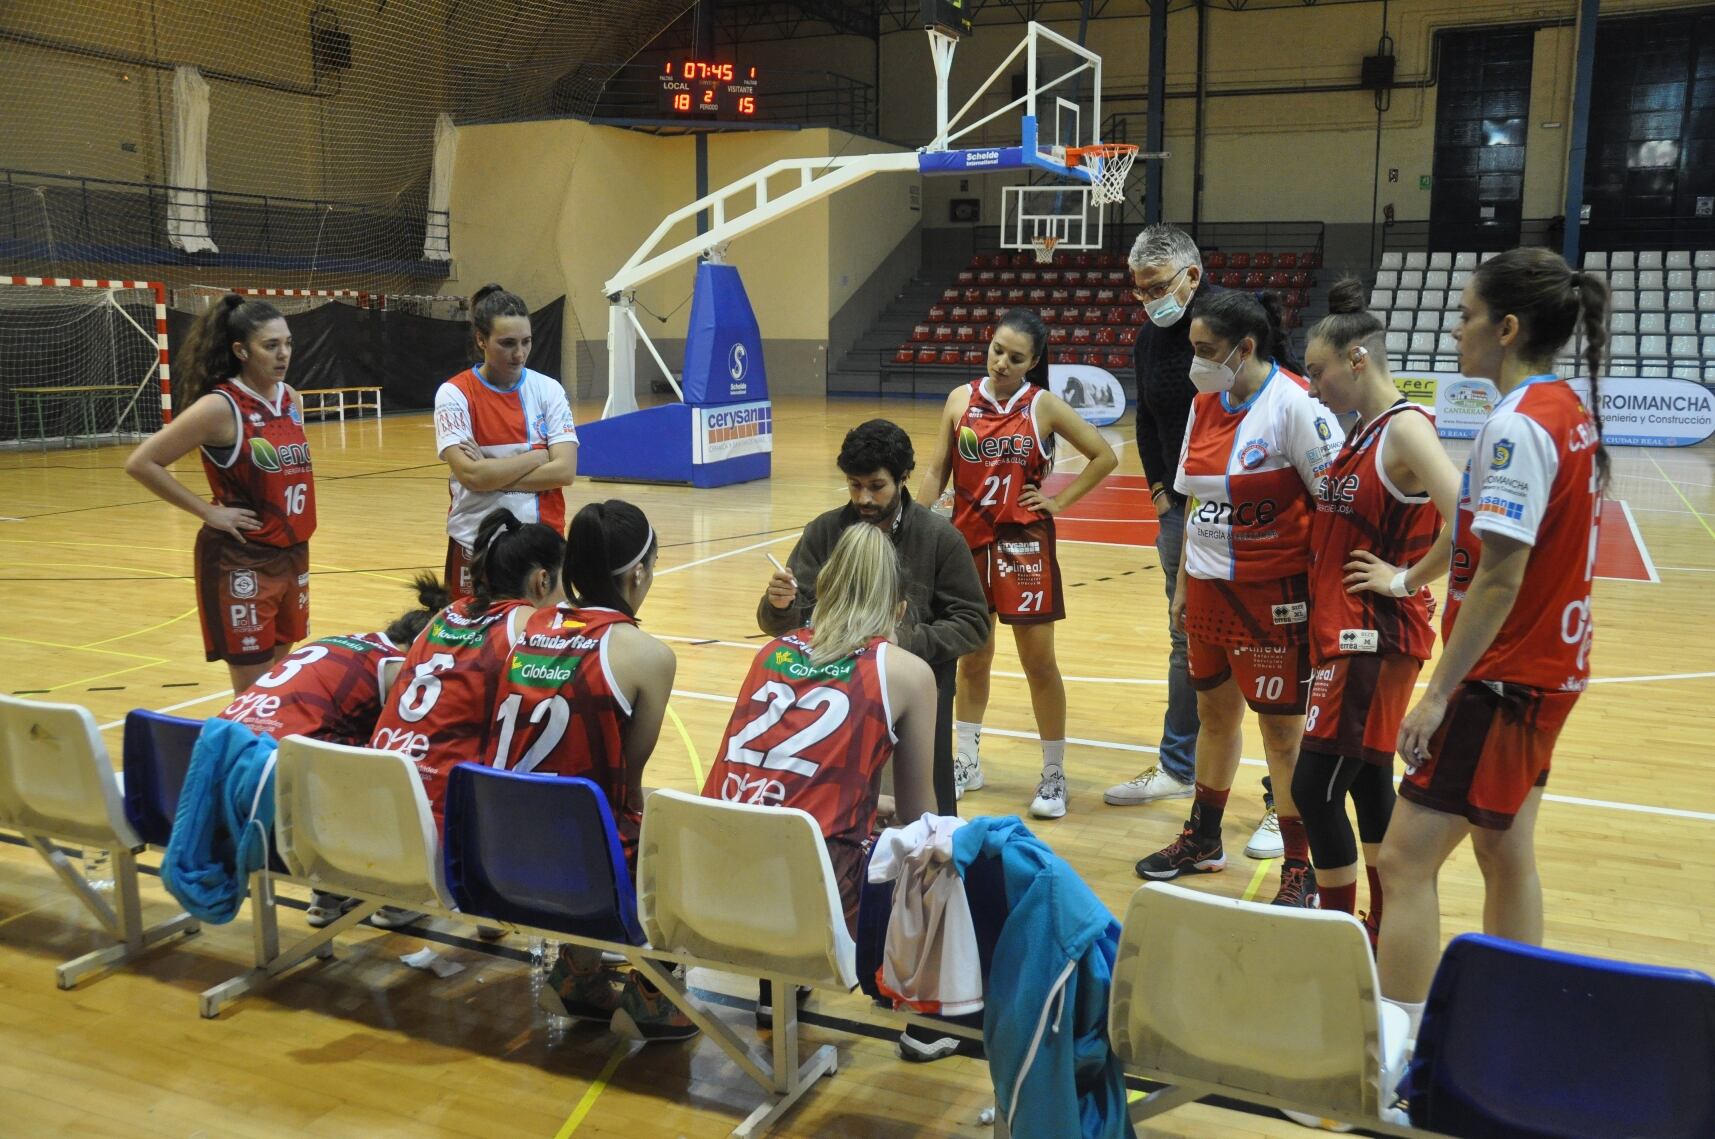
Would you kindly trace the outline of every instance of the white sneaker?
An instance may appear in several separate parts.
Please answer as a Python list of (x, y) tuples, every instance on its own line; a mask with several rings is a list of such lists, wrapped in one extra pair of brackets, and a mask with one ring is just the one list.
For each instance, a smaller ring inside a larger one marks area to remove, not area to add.
[(1110, 787), (1104, 794), (1104, 802), (1113, 805), (1135, 805), (1164, 799), (1188, 797), (1193, 794), (1193, 783), (1182, 782), (1161, 767), (1155, 766), (1142, 772), (1132, 780)]
[(1059, 772), (1050, 772), (1044, 774), (1039, 782), (1034, 799), (1030, 805), (1030, 814), (1034, 817), (1044, 819), (1056, 819), (1064, 816), (1067, 808), (1067, 792), (1063, 774)]
[(979, 755), (956, 752), (954, 759), (954, 768), (956, 799), (961, 798), (966, 790), (981, 790), (985, 786)]
[(1245, 855), (1253, 859), (1264, 860), (1280, 857), (1284, 854), (1284, 843), (1280, 833), (1278, 814), (1274, 807), (1270, 806), (1265, 810), (1264, 817), (1244, 849)]

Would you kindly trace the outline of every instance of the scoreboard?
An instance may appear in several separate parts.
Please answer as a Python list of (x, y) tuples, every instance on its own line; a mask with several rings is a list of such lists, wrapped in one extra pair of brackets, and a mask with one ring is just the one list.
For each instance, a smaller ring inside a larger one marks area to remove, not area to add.
[(754, 66), (741, 67), (733, 63), (671, 58), (664, 63), (660, 73), (660, 109), (669, 117), (679, 119), (734, 121), (754, 119), (758, 111), (759, 70)]

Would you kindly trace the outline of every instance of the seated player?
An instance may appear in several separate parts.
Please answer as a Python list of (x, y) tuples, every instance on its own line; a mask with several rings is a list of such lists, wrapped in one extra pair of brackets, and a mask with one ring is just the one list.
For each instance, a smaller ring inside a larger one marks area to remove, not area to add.
[[(557, 531), (538, 523), (522, 523), (503, 507), (485, 517), (477, 535), (472, 596), (455, 601), (434, 617), (407, 651), (368, 746), (404, 753), (417, 764), (437, 826), (441, 822), (447, 774), (455, 764), (469, 760), (484, 761), (492, 754), (489, 714), (500, 676), (531, 609), (560, 601), (559, 568), (565, 543)], [(421, 915), (388, 915), (372, 922), (389, 929)]]
[(351, 746), (368, 746), (386, 693), (398, 671), (405, 649), (448, 601), (445, 587), (433, 574), (422, 574), (414, 582), (420, 606), (403, 614), (383, 631), (329, 636), (297, 649), (240, 694), (217, 716), (279, 739), (294, 734)]
[[(677, 666), (673, 651), (638, 627), (637, 614), (652, 584), (658, 543), (651, 525), (638, 507), (619, 499), (584, 505), (570, 523), (561, 578), (569, 600), (529, 616), (497, 687), (486, 721), (494, 725), (492, 765), (512, 770), (588, 778), (602, 788), (609, 800), (628, 863), (634, 871), (643, 797), (642, 772), (658, 738)], [(610, 1023), (617, 1032), (650, 1042), (695, 1036), (697, 1029), (670, 1000), (635, 971), (621, 976), (603, 965), (599, 950), (563, 946), (540, 998), (548, 1012), (576, 1019)]]
[[(891, 642), (906, 608), (897, 557), (886, 535), (873, 526), (851, 526), (844, 532), (817, 576), (817, 597), (808, 627), (771, 640), (753, 659), (702, 794), (736, 802), (804, 809), (818, 820), (838, 883), (848, 928), (855, 938), (864, 869), (877, 819), (882, 771), (892, 758), (894, 791), (900, 819), (910, 822), (934, 811), (933, 760), (937, 699), (933, 672), (925, 661)], [(758, 1005), (759, 1022), (772, 1012), (768, 982), (764, 982)]]

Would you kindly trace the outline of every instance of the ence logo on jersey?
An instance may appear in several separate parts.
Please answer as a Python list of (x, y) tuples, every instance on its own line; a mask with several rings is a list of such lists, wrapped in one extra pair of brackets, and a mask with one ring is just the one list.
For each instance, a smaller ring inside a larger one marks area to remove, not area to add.
[(1195, 522), (1216, 525), (1229, 525), (1245, 527), (1268, 526), (1276, 521), (1279, 509), (1275, 501), (1266, 499), (1258, 502), (1248, 502), (1236, 504), (1207, 502), (1201, 503), (1192, 517)]
[(1326, 478), (1322, 486), (1322, 496), (1325, 501), (1338, 504), (1352, 504), (1361, 485), (1361, 476), (1354, 474)]
[(308, 444), (290, 443), (278, 449), (266, 438), (255, 437), (250, 440), (249, 447), (253, 464), (267, 473), (278, 473), (287, 468), (307, 467), (310, 463)]
[(971, 463), (989, 460), (1028, 459), (1035, 447), (1035, 440), (1030, 436), (1018, 434), (1003, 436), (993, 436), (980, 439), (972, 428), (966, 426), (959, 428), (957, 445), (961, 457)]
[(569, 682), (576, 672), (583, 657), (568, 658), (520, 653), (512, 655), (509, 670), (509, 680), (514, 684), (526, 687), (559, 687)]
[(855, 666), (855, 658), (849, 657), (820, 666), (813, 665), (807, 655), (789, 646), (783, 646), (774, 651), (764, 663), (766, 670), (794, 679), (826, 679), (844, 682), (850, 678)]

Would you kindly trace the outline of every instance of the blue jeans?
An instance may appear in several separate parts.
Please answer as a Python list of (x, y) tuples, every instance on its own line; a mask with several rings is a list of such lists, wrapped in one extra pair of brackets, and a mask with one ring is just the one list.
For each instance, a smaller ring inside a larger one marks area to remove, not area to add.
[[(1171, 645), (1168, 678), (1168, 699), (1160, 745), (1160, 766), (1177, 779), (1190, 784), (1195, 779), (1195, 746), (1199, 728), (1197, 697), (1189, 679), (1186, 634), (1177, 627), (1169, 627)], [(1165, 580), (1165, 590), (1170, 606), (1174, 597), (1177, 576), (1184, 546), (1185, 508), (1182, 503), (1161, 515), (1156, 548)]]

